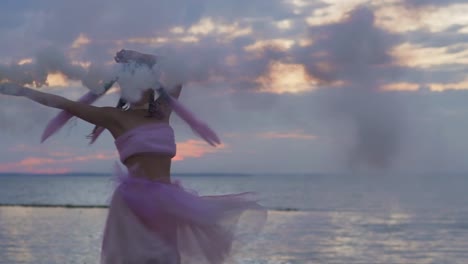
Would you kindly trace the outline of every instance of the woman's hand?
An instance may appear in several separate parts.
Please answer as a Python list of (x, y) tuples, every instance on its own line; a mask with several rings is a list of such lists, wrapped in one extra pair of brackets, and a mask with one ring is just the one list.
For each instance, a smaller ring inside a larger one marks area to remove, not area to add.
[(116, 53), (116, 54), (114, 58), (117, 63), (127, 63), (132, 60), (134, 60), (139, 57), (137, 56), (140, 55), (136, 52), (135, 51), (123, 49)]
[(117, 63), (127, 63), (131, 61), (137, 62), (139, 63), (143, 63), (153, 66), (156, 62), (156, 56), (148, 54), (141, 53), (136, 51), (123, 49), (118, 52), (117, 52), (115, 57), (114, 58)]
[(0, 94), (8, 95), (13, 96), (22, 96), (26, 95), (27, 92), (31, 90), (31, 89), (25, 87), (17, 84), (11, 83), (0, 83)]

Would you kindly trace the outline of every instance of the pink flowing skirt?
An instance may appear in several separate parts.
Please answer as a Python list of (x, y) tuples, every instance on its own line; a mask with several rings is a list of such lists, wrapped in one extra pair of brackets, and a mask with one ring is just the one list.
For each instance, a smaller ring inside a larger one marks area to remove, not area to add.
[(120, 172), (119, 178), (119, 184), (114, 192), (110, 205), (104, 233), (101, 255), (101, 264), (159, 263), (170, 264), (221, 264), (243, 245), (256, 237), (265, 223), (268, 211), (256, 202), (251, 193), (247, 193), (213, 196), (200, 196), (196, 193), (183, 188), (179, 182), (165, 183), (144, 178), (130, 176)]

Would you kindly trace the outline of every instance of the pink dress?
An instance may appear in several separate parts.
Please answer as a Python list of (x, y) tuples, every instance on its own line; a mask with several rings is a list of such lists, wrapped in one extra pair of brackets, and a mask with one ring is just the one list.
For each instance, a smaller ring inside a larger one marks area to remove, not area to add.
[[(254, 200), (252, 193), (247, 193), (212, 196), (201, 196), (194, 192), (186, 189), (178, 182), (165, 183), (141, 177), (131, 176), (138, 173), (138, 169), (130, 169), (128, 173), (117, 169), (118, 186), (113, 194), (105, 227), (101, 255), (101, 264), (159, 263), (170, 264), (220, 264), (227, 260), (233, 252), (256, 236), (266, 221), (267, 211)], [(141, 153), (162, 153), (174, 156), (176, 147), (172, 128), (166, 124), (152, 124), (138, 127), (129, 131), (116, 139), (115, 143), (122, 161), (134, 154)]]

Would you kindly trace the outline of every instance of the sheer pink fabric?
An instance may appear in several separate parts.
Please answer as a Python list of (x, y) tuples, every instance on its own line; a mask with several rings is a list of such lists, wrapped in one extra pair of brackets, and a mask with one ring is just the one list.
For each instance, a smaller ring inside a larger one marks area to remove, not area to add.
[(205, 123), (197, 118), (193, 113), (182, 105), (178, 100), (174, 98), (169, 95), (166, 95), (166, 98), (173, 111), (190, 126), (193, 132), (202, 138), (208, 143), (213, 146), (216, 146), (217, 144), (221, 144), (220, 140), (216, 133)]
[[(41, 137), (41, 142), (43, 142), (62, 128), (68, 120), (70, 120), (73, 116), (72, 114), (66, 111), (61, 111), (61, 112), (51, 120), (50, 120), (45, 129)], [(83, 103), (87, 104), (91, 104), (98, 99), (101, 95), (98, 95), (91, 92), (88, 92), (77, 101)]]
[[(43, 142), (51, 136), (60, 130), (73, 116), (73, 115), (65, 111), (61, 111), (59, 114), (49, 121), (41, 137), (41, 142)], [(88, 92), (80, 98), (79, 97), (78, 102), (88, 104), (92, 104), (109, 90), (117, 80), (117, 79), (112, 80), (104, 85), (104, 92), (100, 94), (96, 94), (92, 92)], [(103, 128), (96, 133), (92, 135), (91, 141), (91, 145), (103, 131)]]
[(253, 197), (253, 193), (246, 193), (212, 196), (201, 196), (194, 192), (186, 189), (178, 182), (165, 183), (129, 175), (119, 169), (118, 174), (119, 184), (113, 196), (111, 203), (103, 240), (101, 264), (135, 263), (200, 264), (221, 264), (243, 245), (257, 236), (266, 220), (267, 214), (266, 209), (259, 205)]
[(89, 145), (93, 144), (102, 133), (103, 132), (105, 131), (105, 128), (101, 127), (97, 127), (95, 132), (94, 130), (89, 136), (90, 140), (89, 144), (91, 144)]
[(166, 123), (149, 123), (151, 124), (142, 125), (128, 131), (115, 139), (115, 144), (120, 156), (120, 160), (123, 162), (130, 156), (141, 153), (154, 153), (165, 154), (169, 156), (174, 157), (176, 153), (176, 148), (174, 132), (171, 126)]

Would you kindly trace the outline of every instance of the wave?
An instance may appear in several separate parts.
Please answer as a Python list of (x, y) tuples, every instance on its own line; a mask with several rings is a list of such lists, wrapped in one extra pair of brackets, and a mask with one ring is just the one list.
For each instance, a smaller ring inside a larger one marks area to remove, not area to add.
[[(10, 204), (6, 203), (2, 204), (0, 202), (0, 207), (23, 207), (44, 208), (57, 208), (78, 209), (83, 209), (104, 208), (108, 208), (108, 205), (91, 205), (69, 204), (40, 204), (34, 203), (14, 204)], [(290, 212), (309, 211), (307, 210), (291, 207), (267, 207), (268, 210), (273, 211)]]

